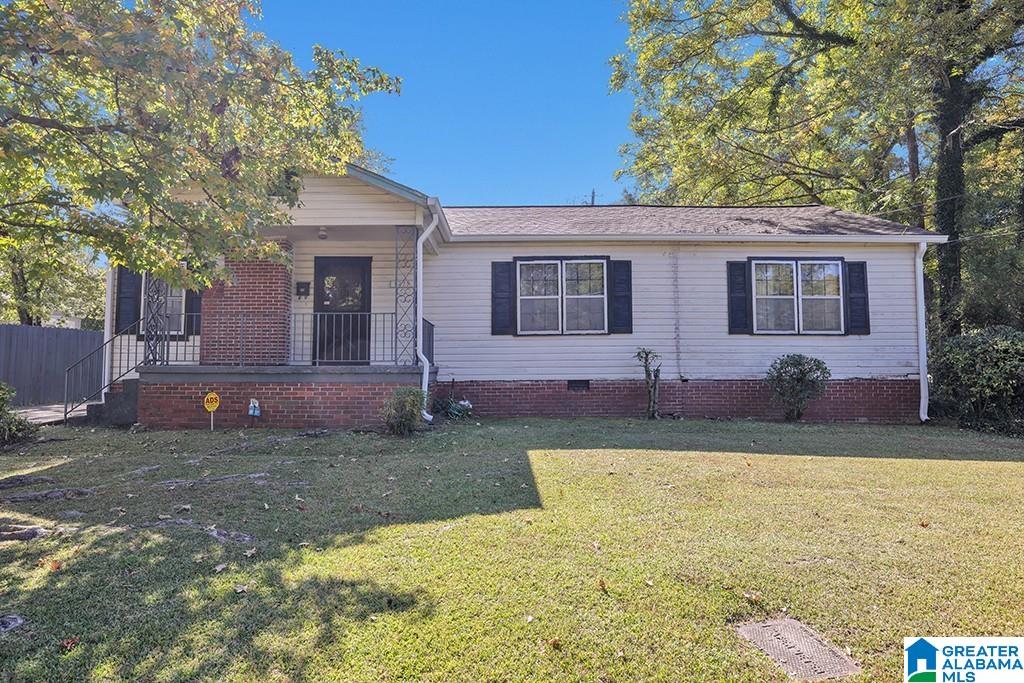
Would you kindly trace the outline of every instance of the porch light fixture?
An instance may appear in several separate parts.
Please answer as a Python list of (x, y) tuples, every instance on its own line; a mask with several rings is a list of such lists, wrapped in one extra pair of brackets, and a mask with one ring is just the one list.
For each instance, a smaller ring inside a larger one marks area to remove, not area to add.
[(318, 231), (318, 239), (322, 240), (326, 240), (327, 238), (327, 231), (325, 227), (321, 226)]

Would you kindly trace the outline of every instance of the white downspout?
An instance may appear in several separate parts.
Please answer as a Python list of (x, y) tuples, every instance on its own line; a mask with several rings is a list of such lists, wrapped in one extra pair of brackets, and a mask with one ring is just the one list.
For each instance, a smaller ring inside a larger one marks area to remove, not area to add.
[(106, 349), (103, 355), (103, 361), (104, 365), (102, 374), (103, 386), (109, 385), (112, 375), (112, 345), (108, 344), (116, 332), (114, 329), (114, 314), (113, 310), (114, 300), (114, 267), (108, 264), (106, 279), (105, 305), (104, 312), (104, 343)]
[(416, 353), (422, 368), (421, 389), (425, 395), (424, 404), (421, 410), (421, 417), (428, 423), (433, 422), (433, 416), (426, 410), (427, 400), (426, 396), (429, 388), (429, 378), (431, 367), (430, 361), (426, 357), (423, 350), (424, 324), (423, 295), (423, 275), (424, 267), (423, 246), (437, 226), (441, 209), (437, 198), (432, 197), (427, 200), (431, 215), (431, 220), (417, 240), (416, 247), (416, 307), (418, 322), (418, 328), (416, 342)]
[(928, 421), (929, 388), (928, 383), (926, 325), (924, 282), (923, 259), (928, 245), (924, 242), (920, 242), (917, 247), (915, 263), (916, 286), (917, 294), (918, 359), (919, 371), (920, 393), (919, 416), (922, 423)]

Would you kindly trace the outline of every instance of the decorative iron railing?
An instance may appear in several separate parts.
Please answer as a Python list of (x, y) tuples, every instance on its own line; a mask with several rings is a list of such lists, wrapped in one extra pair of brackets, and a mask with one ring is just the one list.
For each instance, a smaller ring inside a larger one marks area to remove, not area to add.
[[(129, 378), (144, 363), (159, 365), (230, 365), (247, 366), (270, 365), (419, 365), (414, 342), (410, 343), (407, 332), (396, 326), (396, 313), (295, 313), (284, 317), (267, 314), (246, 314), (200, 319), (201, 314), (163, 315), (162, 330), (157, 337), (146, 334), (143, 319), (137, 320), (65, 370), (65, 419), (77, 408), (98, 398), (116, 382)], [(423, 352), (432, 365), (434, 357), (434, 325), (424, 320)], [(94, 378), (97, 364), (110, 369), (99, 382)], [(201, 333), (208, 335), (205, 343), (201, 343)]]

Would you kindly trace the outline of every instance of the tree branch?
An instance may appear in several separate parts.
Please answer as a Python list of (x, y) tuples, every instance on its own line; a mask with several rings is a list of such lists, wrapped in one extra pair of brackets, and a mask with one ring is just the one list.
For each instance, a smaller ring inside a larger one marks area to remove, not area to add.
[(975, 133), (965, 140), (963, 144), (964, 151), (968, 151), (988, 141), (1001, 139), (1004, 135), (1017, 130), (1024, 130), (1024, 117), (999, 122), (991, 125)]
[(844, 46), (853, 46), (857, 44), (857, 40), (851, 37), (832, 30), (815, 27), (802, 18), (794, 7), (790, 5), (789, 0), (773, 0), (773, 4), (777, 10), (784, 14), (788, 20), (792, 24), (800, 38), (818, 42)]

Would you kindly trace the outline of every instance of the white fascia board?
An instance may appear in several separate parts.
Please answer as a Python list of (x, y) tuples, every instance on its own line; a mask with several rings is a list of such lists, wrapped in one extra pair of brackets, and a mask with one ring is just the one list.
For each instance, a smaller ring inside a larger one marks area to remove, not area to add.
[(700, 235), (648, 234), (642, 235), (598, 234), (558, 235), (543, 234), (535, 235), (453, 235), (450, 241), (455, 242), (652, 242), (680, 242), (781, 243), (803, 242), (810, 243), (871, 243), (894, 244), (945, 243), (949, 236), (939, 234), (929, 235), (910, 234), (906, 235), (805, 235), (793, 234), (771, 235)]

